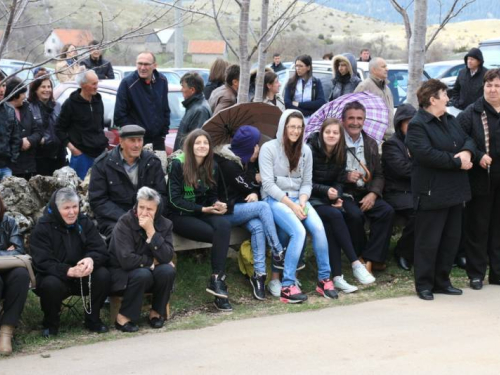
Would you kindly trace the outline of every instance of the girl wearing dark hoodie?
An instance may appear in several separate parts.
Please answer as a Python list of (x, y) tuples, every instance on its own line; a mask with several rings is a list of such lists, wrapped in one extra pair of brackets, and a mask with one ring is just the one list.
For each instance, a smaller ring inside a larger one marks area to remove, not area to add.
[(356, 62), (354, 56), (351, 54), (347, 54), (343, 55), (338, 55), (334, 57), (332, 64), (334, 75), (332, 82), (332, 87), (329, 99), (331, 101), (336, 99), (346, 94), (353, 93), (356, 88), (361, 81), (361, 80), (357, 75), (355, 70)]

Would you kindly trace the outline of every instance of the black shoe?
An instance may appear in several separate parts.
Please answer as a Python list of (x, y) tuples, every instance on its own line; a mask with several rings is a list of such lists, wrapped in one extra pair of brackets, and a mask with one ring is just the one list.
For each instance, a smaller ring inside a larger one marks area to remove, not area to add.
[(256, 299), (261, 300), (265, 300), (265, 284), (266, 276), (265, 274), (258, 276), (254, 273), (254, 275), (250, 277), (250, 282), (252, 286), (253, 290), (253, 294)]
[(434, 289), (433, 292), (437, 294), (458, 295), (462, 295), (463, 293), (461, 289), (456, 288), (452, 286), (448, 286), (448, 287), (440, 289)]
[(120, 331), (126, 333), (131, 333), (136, 332), (140, 329), (139, 328), (136, 324), (131, 321), (130, 321), (121, 326), (118, 322), (115, 322), (115, 328)]
[(410, 271), (411, 269), (411, 262), (409, 262), (406, 258), (397, 256), (396, 259), (398, 267), (406, 271)]
[(428, 290), (423, 290), (421, 291), (417, 291), (417, 294), (419, 298), (423, 300), (427, 300), (429, 301), (434, 299), (434, 297), (432, 291)]
[(285, 249), (278, 254), (279, 255), (272, 254), (272, 266), (276, 269), (284, 269), (284, 265), (286, 252), (286, 249)]
[(161, 317), (155, 317), (151, 319), (148, 319), (149, 324), (152, 328), (157, 329), (159, 329), (163, 327), (165, 322), (165, 320), (164, 318), (160, 316)]
[(466, 269), (466, 258), (464, 257), (457, 257), (455, 260), (455, 262), (456, 266), (462, 269)]
[(218, 275), (212, 275), (210, 278), (208, 286), (206, 289), (207, 292), (212, 294), (217, 297), (222, 298), (228, 298), (227, 284), (225, 283), (226, 275), (222, 273)]
[(58, 329), (46, 328), (45, 327), (42, 331), (42, 337), (47, 338), (47, 339), (58, 335)]
[(231, 312), (233, 311), (232, 307), (227, 298), (222, 298), (216, 297), (214, 301), (214, 304), (216, 308), (220, 311), (225, 312)]
[(85, 323), (85, 328), (91, 332), (100, 334), (105, 333), (107, 333), (109, 330), (107, 326), (103, 324), (103, 322), (99, 320), (99, 321), (94, 323), (88, 322)]
[(475, 278), (470, 280), (470, 285), (471, 289), (476, 290), (481, 290), (483, 287), (483, 282), (482, 280), (478, 278)]
[(488, 283), (491, 285), (500, 285), (500, 280), (498, 279), (493, 279), (490, 277), (489, 276)]

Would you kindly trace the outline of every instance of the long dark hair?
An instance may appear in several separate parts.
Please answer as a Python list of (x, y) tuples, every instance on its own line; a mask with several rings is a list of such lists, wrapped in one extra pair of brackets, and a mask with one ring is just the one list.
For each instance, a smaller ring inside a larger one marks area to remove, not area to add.
[(269, 84), (273, 84), (278, 77), (274, 72), (266, 72), (265, 75), (264, 80), (263, 95), (264, 99), (267, 98), (267, 94), (269, 93), (269, 89), (267, 85)]
[[(310, 67), (310, 69), (307, 76), (307, 80), (313, 76), (313, 72), (312, 59), (310, 55), (301, 55), (296, 58), (295, 62), (300, 61), (306, 65), (306, 67)], [(295, 73), (290, 79), (287, 84), (290, 88), (290, 93), (294, 96), (297, 84), (299, 77), (296, 73), (296, 70)]]
[(1, 197), (0, 195), (0, 222), (3, 221), (4, 216), (6, 211), (6, 208), (2, 198)]
[[(331, 161), (338, 165), (344, 165), (346, 161), (346, 146), (344, 134), (344, 130), (340, 120), (332, 118), (324, 120), (320, 129), (319, 138), (321, 146), (326, 156), (327, 161)], [(331, 125), (337, 125), (339, 128), (340, 137), (338, 142), (333, 148), (332, 152), (328, 153), (326, 145), (324, 141), (323, 134), (326, 128)]]
[(49, 81), (52, 89), (51, 97), (49, 98), (49, 102), (54, 102), (53, 92), (54, 86), (52, 80), (48, 77), (38, 78), (45, 75), (46, 75), (46, 73), (40, 72), (35, 76), (35, 79), (30, 83), (28, 101), (31, 103), (35, 103), (38, 99), (36, 92), (43, 82), (48, 81)]
[(302, 120), (302, 128), (301, 135), (295, 143), (292, 143), (289, 139), (285, 128), (283, 134), (283, 138), (284, 150), (289, 162), (290, 172), (296, 169), (301, 156), (302, 146), (304, 134), (305, 127), (303, 115), (299, 112), (293, 112), (287, 117), (286, 121), (285, 126), (286, 127), (292, 118), (296, 118)]
[[(213, 144), (210, 135), (205, 131), (201, 129), (196, 129), (189, 133), (184, 142), (183, 146), (183, 150), (185, 158), (183, 168), (183, 173), (185, 184), (197, 188), (199, 179), (205, 185), (213, 186), (217, 185), (212, 174), (214, 162), (213, 159)], [(201, 136), (205, 136), (209, 143), (209, 152), (201, 165), (197, 165), (193, 149), (196, 139)]]

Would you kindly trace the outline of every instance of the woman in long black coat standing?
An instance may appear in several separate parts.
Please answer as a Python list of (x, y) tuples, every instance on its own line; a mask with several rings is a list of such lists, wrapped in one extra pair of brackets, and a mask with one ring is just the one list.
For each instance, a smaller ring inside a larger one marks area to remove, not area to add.
[(433, 292), (452, 295), (461, 295), (462, 291), (452, 286), (449, 276), (459, 246), (461, 234), (462, 210), (465, 204), (471, 197), (469, 182), (466, 170), (472, 168), (472, 160), (475, 154), (475, 145), (471, 138), (466, 135), (454, 117), (446, 113), (446, 105), (449, 99), (446, 93), (447, 86), (438, 80), (432, 79), (425, 82), (417, 92), (418, 101), (420, 108), (409, 124), (406, 141), (413, 159), (412, 178), (412, 190), (416, 212), (415, 227), (415, 257), (414, 261), (416, 292), (421, 299), (428, 300), (434, 299)]

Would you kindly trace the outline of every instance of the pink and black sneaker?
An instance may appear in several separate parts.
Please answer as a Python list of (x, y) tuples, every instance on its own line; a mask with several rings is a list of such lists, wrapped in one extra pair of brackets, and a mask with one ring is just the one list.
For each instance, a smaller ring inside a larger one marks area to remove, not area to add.
[(338, 294), (334, 288), (333, 280), (329, 279), (325, 279), (323, 280), (318, 281), (316, 291), (324, 297), (328, 299), (336, 299), (338, 298)]
[(301, 303), (307, 300), (307, 295), (303, 294), (299, 288), (295, 285), (290, 285), (292, 286), (282, 287), (281, 291), (280, 300), (280, 301), (286, 303)]

